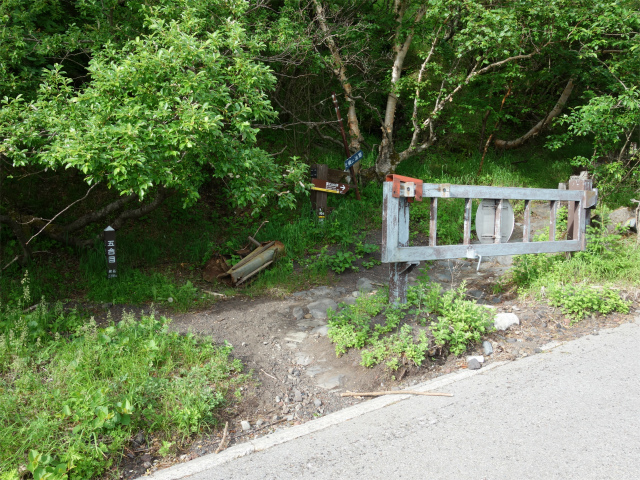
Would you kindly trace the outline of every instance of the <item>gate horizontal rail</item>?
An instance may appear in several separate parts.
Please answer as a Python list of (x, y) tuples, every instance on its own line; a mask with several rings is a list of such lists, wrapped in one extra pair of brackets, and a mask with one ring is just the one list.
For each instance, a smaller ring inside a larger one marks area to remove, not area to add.
[[(586, 227), (589, 223), (590, 211), (597, 203), (597, 190), (593, 189), (591, 179), (573, 176), (569, 183), (569, 189), (542, 189), (441, 184), (429, 184), (417, 179), (390, 174), (383, 186), (383, 228), (381, 256), (382, 263), (390, 263), (390, 302), (406, 303), (406, 294), (408, 274), (421, 261), (460, 258), (476, 258), (485, 256), (567, 252), (584, 250), (586, 246)], [(438, 199), (456, 199), (465, 199), (463, 245), (436, 245)], [(471, 208), (473, 199), (491, 199), (496, 201), (493, 243), (471, 244)], [(414, 201), (422, 201), (423, 197), (430, 199), (430, 225), (429, 246), (409, 247), (409, 205)], [(503, 200), (525, 200), (523, 242), (501, 243), (501, 225)], [(549, 241), (531, 242), (531, 201), (549, 201)], [(558, 202), (568, 202), (568, 240), (555, 241)]]

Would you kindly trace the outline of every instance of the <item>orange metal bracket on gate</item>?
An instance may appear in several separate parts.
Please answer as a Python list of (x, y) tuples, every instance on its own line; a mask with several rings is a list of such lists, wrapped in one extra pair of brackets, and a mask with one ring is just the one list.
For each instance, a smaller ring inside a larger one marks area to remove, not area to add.
[(414, 199), (419, 202), (422, 201), (423, 185), (423, 180), (412, 178), (394, 174), (389, 174), (385, 177), (387, 182), (393, 182), (392, 191), (392, 195), (395, 199), (400, 197), (400, 183), (402, 182), (415, 184), (415, 197), (411, 198), (407, 198), (409, 203), (413, 203)]

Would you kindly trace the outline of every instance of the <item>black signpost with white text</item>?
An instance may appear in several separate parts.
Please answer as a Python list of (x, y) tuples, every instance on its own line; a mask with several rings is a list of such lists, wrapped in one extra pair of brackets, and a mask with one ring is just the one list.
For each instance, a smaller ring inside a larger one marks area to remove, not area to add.
[(116, 244), (116, 232), (112, 227), (108, 226), (103, 232), (105, 248), (105, 252), (107, 264), (107, 278), (117, 278)]

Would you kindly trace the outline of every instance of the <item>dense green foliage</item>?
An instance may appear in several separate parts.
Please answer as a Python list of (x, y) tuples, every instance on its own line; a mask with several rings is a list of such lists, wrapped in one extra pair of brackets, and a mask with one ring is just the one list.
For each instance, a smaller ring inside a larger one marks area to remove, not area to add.
[[(36, 478), (95, 478), (119, 463), (123, 448), (138, 431), (169, 440), (178, 436), (184, 438), (216, 424), (219, 410), (229, 403), (230, 396), (245, 380), (240, 362), (229, 358), (231, 346), (217, 347), (209, 339), (167, 332), (167, 319), (147, 315), (138, 321), (128, 314), (116, 325), (99, 329), (93, 321), (80, 323), (79, 316), (42, 304), (33, 312), (22, 313), (21, 303), (13, 307), (1, 306), (0, 348), (0, 474), (10, 474), (11, 470), (26, 466)], [(23, 301), (28, 304), (28, 287)]]
[[(103, 182), (120, 193), (135, 193), (142, 199), (155, 185), (177, 190), (188, 204), (197, 200), (200, 186), (211, 176), (225, 179), (232, 190), (237, 204), (263, 206), (285, 184), (293, 185), (295, 193), (305, 189), (300, 183), (303, 170), (294, 162), (283, 180), (278, 167), (264, 151), (254, 146), (257, 131), (252, 122), (269, 122), (275, 116), (266, 94), (275, 80), (266, 67), (254, 60), (261, 46), (248, 36), (240, 23), (232, 18), (207, 19), (206, 12), (226, 7), (228, 2), (203, 2), (195, 8), (187, 3), (167, 1), (151, 8), (140, 4), (137, 14), (141, 23), (135, 37), (95, 44), (85, 68), (85, 75), (91, 79), (78, 88), (62, 64), (43, 68), (39, 89), (33, 99), (22, 93), (14, 98), (5, 98), (0, 119), (3, 155), (13, 161), (13, 166), (38, 165), (52, 169), (75, 168), (83, 173), (88, 184)], [(242, 16), (243, 2), (230, 2), (234, 7), (230, 14)], [(286, 192), (279, 197), (281, 204), (292, 205), (293, 194)]]

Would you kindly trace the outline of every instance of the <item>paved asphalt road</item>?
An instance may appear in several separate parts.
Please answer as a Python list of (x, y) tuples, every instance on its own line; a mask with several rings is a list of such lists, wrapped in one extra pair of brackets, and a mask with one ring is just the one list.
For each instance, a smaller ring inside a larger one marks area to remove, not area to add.
[[(640, 479), (640, 318), (635, 323), (587, 336), (537, 355), (482, 370), (477, 375), (467, 371), (438, 379), (425, 388), (454, 393), (452, 398), (415, 396), (402, 400), (389, 396), (357, 405), (352, 413), (336, 412), (337, 418), (320, 429), (309, 425), (328, 420), (330, 416), (288, 430), (301, 429), (298, 438), (271, 446), (269, 437), (218, 455), (206, 457), (156, 473), (152, 478), (229, 479), (468, 479), (472, 480), (525, 479)], [(222, 454), (237, 456), (241, 448), (255, 452), (226, 462)], [(357, 413), (365, 404), (370, 411)]]

